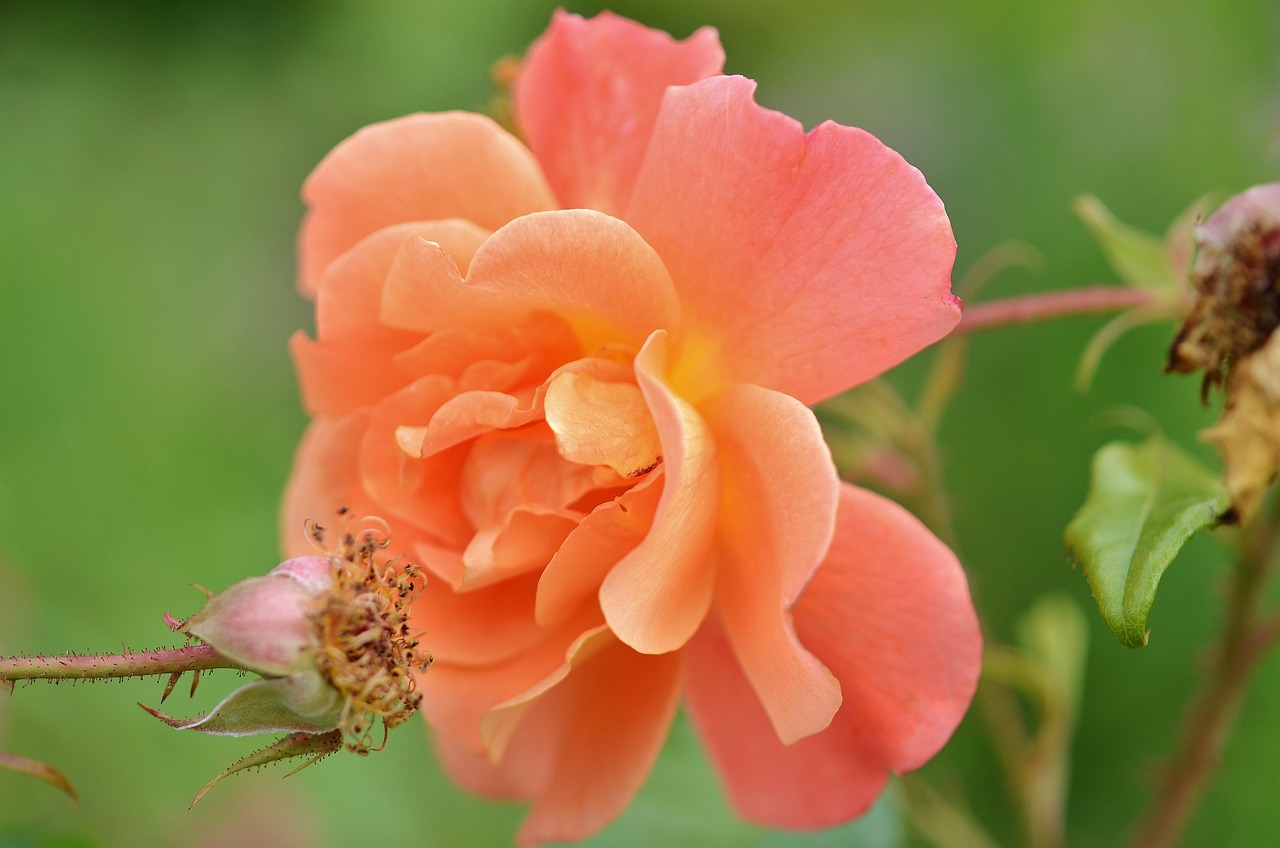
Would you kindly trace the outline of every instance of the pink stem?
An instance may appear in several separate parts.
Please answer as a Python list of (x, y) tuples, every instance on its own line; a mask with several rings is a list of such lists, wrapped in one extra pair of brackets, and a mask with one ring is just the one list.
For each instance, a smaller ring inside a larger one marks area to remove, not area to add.
[(1051, 318), (1115, 311), (1154, 304), (1156, 295), (1149, 290), (1129, 287), (1099, 285), (1084, 288), (1041, 293), (976, 304), (965, 309), (960, 324), (953, 332), (963, 334)]
[(0, 658), (0, 683), (8, 682), (11, 686), (17, 680), (81, 680), (134, 677), (240, 667), (207, 645), (196, 645), (177, 648), (164, 648), (147, 651), (131, 652), (127, 651), (119, 654), (45, 656)]

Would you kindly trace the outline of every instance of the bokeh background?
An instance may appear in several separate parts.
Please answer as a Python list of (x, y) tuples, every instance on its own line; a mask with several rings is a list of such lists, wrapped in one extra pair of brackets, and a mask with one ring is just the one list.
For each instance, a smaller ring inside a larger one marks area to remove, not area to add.
[[(504, 54), (521, 52), (545, 26), (554, 5), (526, 0), (355, 0), (60, 2), (0, 2), (0, 653), (149, 647), (166, 642), (162, 613), (189, 614), (201, 601), (190, 582), (218, 589), (276, 563), (278, 502), (304, 422), (285, 342), (312, 317), (293, 285), (300, 182), (331, 146), (364, 124), (416, 111), (484, 108), (490, 96), (489, 65)], [(1011, 239), (1032, 244), (1046, 258), (1039, 272), (1001, 272), (983, 298), (1076, 286), (1115, 279), (1069, 204), (1079, 193), (1096, 193), (1124, 220), (1157, 232), (1200, 195), (1227, 195), (1280, 174), (1280, 7), (1271, 0), (1075, 0), (1071, 2), (874, 0), (619, 0), (612, 9), (682, 36), (707, 23), (720, 29), (731, 71), (759, 79), (759, 101), (813, 124), (828, 118), (871, 130), (921, 168), (947, 204), (960, 246), (958, 271)], [(1040, 597), (1062, 592), (1087, 614), (1090, 642), (1067, 825), (1071, 846), (1118, 845), (1145, 799), (1154, 763), (1168, 751), (1216, 621), (1226, 554), (1211, 538), (1194, 541), (1169, 571), (1152, 617), (1150, 647), (1136, 653), (1117, 646), (1096, 616), (1085, 582), (1064, 554), (1060, 532), (1084, 496), (1090, 453), (1112, 436), (1098, 416), (1125, 404), (1145, 408), (1172, 438), (1216, 463), (1194, 436), (1215, 414), (1198, 405), (1198, 380), (1160, 375), (1172, 325), (1136, 330), (1112, 349), (1087, 394), (1070, 388), (1078, 352), (1104, 318), (1079, 318), (973, 338), (963, 388), (941, 424), (941, 451), (962, 555), (991, 640), (1012, 641), (1017, 618)], [(82, 793), (78, 808), (47, 786), (0, 772), (0, 846), (507, 844), (522, 811), (462, 796), (436, 770), (426, 736), (411, 725), (371, 758), (340, 756), (282, 782), (283, 768), (230, 780), (189, 813), (193, 791), (254, 742), (182, 736), (149, 719), (131, 702), (159, 700), (158, 682), (26, 687), (0, 699), (0, 748), (59, 765)], [(635, 807), (592, 845), (889, 846), (916, 844), (891, 798), (854, 828), (794, 838), (736, 824), (688, 731), (680, 727)], [(1280, 839), (1280, 661), (1265, 662), (1221, 771), (1191, 829), (1187, 845), (1256, 846)], [(982, 723), (973, 717), (925, 775), (932, 785), (962, 798), (1003, 845), (1017, 845), (1016, 821)], [(928, 356), (891, 377), (908, 395), (920, 381)], [(192, 711), (237, 681), (207, 679)], [(603, 4), (569, 1), (570, 10), (592, 14)]]

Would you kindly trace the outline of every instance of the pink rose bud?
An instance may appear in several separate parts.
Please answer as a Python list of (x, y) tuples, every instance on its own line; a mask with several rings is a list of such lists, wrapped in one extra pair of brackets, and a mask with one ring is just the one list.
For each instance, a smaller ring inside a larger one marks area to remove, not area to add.
[(219, 735), (278, 733), (322, 734), (337, 730), (349, 749), (362, 753), (373, 750), (373, 731), (379, 721), (386, 730), (402, 722), (417, 709), (420, 700), (412, 672), (424, 668), (430, 659), (419, 654), (407, 623), (411, 603), (422, 587), (416, 566), (394, 567), (374, 561), (383, 544), (367, 534), (359, 536), (344, 532), (341, 546), (330, 556), (306, 556), (286, 560), (266, 575), (248, 578), (213, 596), (204, 608), (176, 628), (208, 645), (224, 657), (264, 677), (239, 688), (207, 714), (183, 721), (148, 708), (149, 712), (174, 727)]
[(183, 631), (214, 647), (221, 654), (264, 676), (285, 676), (314, 667), (318, 640), (311, 617), (322, 594), (332, 589), (334, 566), (327, 557), (293, 557), (263, 576), (248, 578), (215, 595), (204, 608), (182, 624)]

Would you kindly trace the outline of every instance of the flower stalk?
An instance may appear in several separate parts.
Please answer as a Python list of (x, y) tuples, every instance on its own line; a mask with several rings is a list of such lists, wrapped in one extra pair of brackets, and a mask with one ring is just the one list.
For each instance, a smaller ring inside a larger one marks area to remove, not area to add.
[(1056, 318), (1121, 311), (1137, 307), (1150, 307), (1159, 303), (1159, 294), (1149, 289), (1108, 285), (1096, 285), (1082, 288), (1040, 293), (980, 303), (966, 307), (959, 324), (952, 334), (965, 334)]
[(1179, 844), (1204, 791), (1216, 773), (1258, 665), (1275, 644), (1275, 612), (1266, 613), (1262, 604), (1277, 567), (1276, 540), (1280, 525), (1280, 498), (1275, 498), (1269, 515), (1261, 515), (1244, 532), (1239, 563), (1234, 571), (1223, 619), (1225, 628), (1219, 644), (1214, 648), (1208, 673), (1187, 712), (1183, 732), (1176, 751), (1164, 770), (1156, 793), (1132, 842), (1133, 848), (1170, 848)]
[(8, 683), (11, 689), (18, 681), (48, 680), (53, 682), (89, 680), (120, 679), (158, 675), (180, 675), (187, 672), (197, 673), (217, 669), (243, 669), (239, 664), (221, 655), (209, 645), (191, 645), (177, 648), (160, 648), (144, 651), (125, 651), (109, 654), (77, 654), (0, 657), (0, 682)]

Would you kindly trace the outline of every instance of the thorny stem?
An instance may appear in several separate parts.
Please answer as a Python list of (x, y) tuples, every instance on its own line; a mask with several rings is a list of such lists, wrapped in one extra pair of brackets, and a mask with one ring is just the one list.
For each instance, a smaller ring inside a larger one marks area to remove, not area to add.
[(136, 677), (241, 667), (206, 645), (195, 645), (176, 648), (163, 648), (146, 651), (127, 651), (117, 654), (77, 654), (25, 657), (0, 657), (0, 684), (7, 683), (11, 689), (18, 680), (91, 680)]
[(1135, 307), (1149, 306), (1157, 302), (1157, 295), (1150, 290), (1132, 287), (1097, 285), (1083, 288), (1040, 293), (974, 304), (964, 310), (961, 321), (952, 333), (963, 334), (1034, 322), (1038, 320), (1076, 315), (1112, 312)]
[(1132, 844), (1137, 848), (1172, 848), (1178, 844), (1202, 794), (1220, 764), (1223, 750), (1233, 728), (1258, 663), (1276, 643), (1278, 618), (1259, 609), (1276, 565), (1275, 546), (1280, 516), (1280, 497), (1275, 498), (1270, 514), (1259, 515), (1242, 540), (1240, 561), (1233, 574), (1225, 616), (1225, 630), (1212, 655), (1208, 674), (1188, 710), (1181, 739), (1176, 752), (1163, 771), (1160, 785)]

